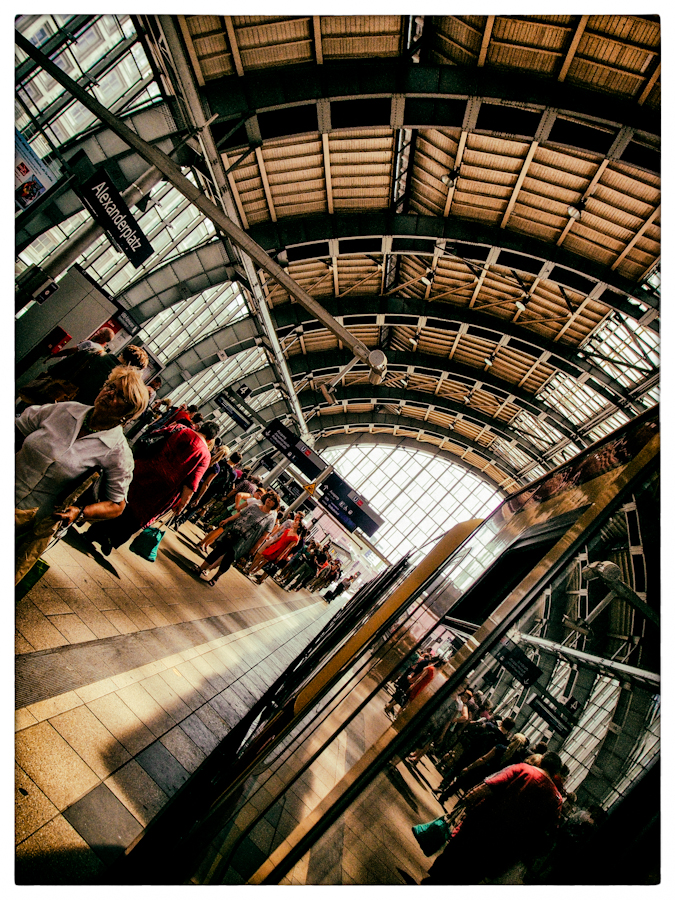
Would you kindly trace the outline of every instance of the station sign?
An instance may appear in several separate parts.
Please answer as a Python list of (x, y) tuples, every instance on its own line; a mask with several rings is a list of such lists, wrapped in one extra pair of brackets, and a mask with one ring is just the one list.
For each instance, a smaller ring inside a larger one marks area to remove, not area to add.
[(126, 203), (108, 175), (104, 168), (98, 168), (92, 177), (75, 189), (86, 207), (119, 251), (125, 254), (135, 268), (139, 268), (154, 252), (152, 246), (131, 213)]
[(573, 731), (574, 721), (570, 718), (571, 712), (565, 710), (550, 697), (542, 693), (533, 696), (528, 702), (529, 707), (553, 728), (552, 729), (564, 737), (566, 737)]
[(535, 683), (542, 674), (542, 670), (527, 657), (523, 650), (507, 638), (503, 638), (490, 652), (495, 659), (523, 685), (529, 686)]
[(334, 472), (316, 487), (322, 492), (318, 502), (352, 533), (358, 527), (367, 535), (372, 536), (383, 523), (383, 519), (372, 509), (364, 498), (351, 488), (349, 484)]
[(223, 394), (216, 396), (215, 401), (218, 407), (222, 410), (237, 424), (245, 430), (249, 428), (253, 424), (253, 420), (247, 417), (231, 404)]
[(327, 468), (327, 464), (306, 444), (290, 429), (278, 419), (274, 419), (265, 427), (263, 434), (291, 463), (310, 479), (314, 480), (321, 472)]

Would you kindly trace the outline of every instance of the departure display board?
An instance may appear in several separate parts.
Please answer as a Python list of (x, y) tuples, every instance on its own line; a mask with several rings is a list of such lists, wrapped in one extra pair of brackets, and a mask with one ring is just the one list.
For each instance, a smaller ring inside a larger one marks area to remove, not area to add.
[(337, 518), (339, 522), (352, 532), (358, 527), (367, 535), (372, 536), (384, 521), (369, 505), (365, 499), (350, 487), (348, 483), (335, 473), (331, 473), (326, 479), (316, 486), (322, 495), (318, 498), (319, 504)]
[(264, 429), (263, 434), (286, 458), (311, 480), (315, 479), (321, 472), (327, 468), (327, 464), (289, 428), (282, 423), (279, 419), (275, 419)]
[(232, 420), (243, 428), (248, 429), (253, 423), (253, 421), (242, 413), (235, 407), (233, 406), (225, 396), (221, 394), (215, 398), (215, 402)]

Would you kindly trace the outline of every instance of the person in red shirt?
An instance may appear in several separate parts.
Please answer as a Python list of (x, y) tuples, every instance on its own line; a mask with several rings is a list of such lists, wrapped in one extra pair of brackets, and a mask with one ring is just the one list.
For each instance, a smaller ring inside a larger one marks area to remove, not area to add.
[[(272, 538), (271, 542), (258, 551), (247, 574), (251, 576), (258, 572), (261, 567), (270, 561), (279, 563), (287, 558), (299, 542), (301, 535), (306, 534), (306, 530), (302, 525), (302, 514), (297, 512), (289, 527)], [(266, 572), (254, 579), (259, 585), (267, 577)]]
[(546, 752), (537, 767), (526, 762), (508, 766), (486, 779), (466, 795), (464, 802), (467, 811), (444, 850), (431, 867), (422, 884), (475, 884), (496, 878), (525, 856), (536, 854), (543, 841), (557, 826), (563, 799), (554, 782), (563, 765), (557, 753)]
[(102, 553), (108, 556), (113, 548), (117, 548), (129, 540), (136, 531), (147, 526), (172, 508), (176, 514), (181, 513), (191, 498), (210, 462), (210, 453), (207, 447), (207, 440), (215, 438), (218, 429), (214, 423), (207, 423), (201, 434), (181, 424), (165, 427), (166, 437), (148, 457), (136, 459), (133, 478), (129, 491), (127, 505), (122, 515), (116, 519), (91, 526), (87, 533), (89, 540), (100, 544)]

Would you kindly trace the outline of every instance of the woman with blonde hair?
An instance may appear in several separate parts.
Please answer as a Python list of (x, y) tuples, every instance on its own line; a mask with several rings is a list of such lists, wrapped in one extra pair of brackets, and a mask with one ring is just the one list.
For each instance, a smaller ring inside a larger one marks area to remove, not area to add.
[[(38, 538), (47, 537), (32, 563), (36, 561), (59, 526), (115, 518), (123, 512), (135, 464), (121, 426), (143, 412), (148, 403), (148, 391), (138, 370), (131, 367), (117, 367), (111, 372), (91, 407), (72, 401), (28, 407), (16, 420), (17, 442), (16, 471), (17, 553), (25, 558), (28, 545), (34, 555)], [(96, 466), (102, 469), (104, 499), (83, 506), (77, 504), (76, 487)], [(64, 507), (66, 496), (71, 501)]]

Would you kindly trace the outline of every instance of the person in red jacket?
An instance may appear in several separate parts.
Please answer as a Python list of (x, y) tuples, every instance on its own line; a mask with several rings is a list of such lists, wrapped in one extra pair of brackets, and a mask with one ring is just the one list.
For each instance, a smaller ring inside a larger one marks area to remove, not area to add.
[(100, 544), (102, 553), (107, 556), (113, 548), (119, 547), (140, 529), (144, 528), (172, 508), (177, 514), (183, 510), (191, 498), (210, 462), (210, 454), (206, 441), (215, 437), (219, 428), (213, 423), (206, 423), (199, 432), (180, 424), (166, 427), (166, 438), (158, 443), (158, 448), (149, 457), (136, 459), (133, 479), (129, 490), (127, 506), (121, 516), (113, 520), (92, 526), (87, 533), (89, 540)]
[(466, 814), (454, 831), (446, 847), (430, 868), (427, 878), (423, 879), (423, 884), (476, 884), (499, 877), (520, 860), (543, 849), (543, 842), (557, 827), (563, 800), (554, 780), (561, 770), (562, 763), (558, 753), (546, 752), (537, 766), (526, 763), (510, 765), (487, 778), (467, 794), (464, 800)]

